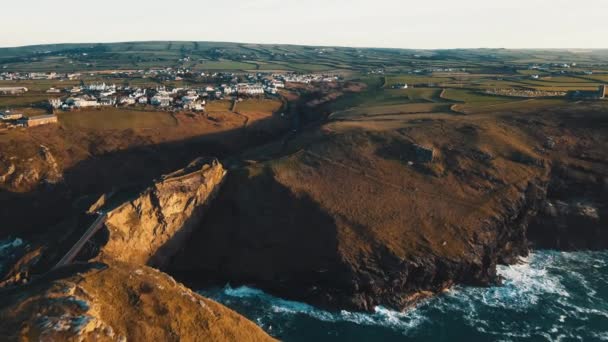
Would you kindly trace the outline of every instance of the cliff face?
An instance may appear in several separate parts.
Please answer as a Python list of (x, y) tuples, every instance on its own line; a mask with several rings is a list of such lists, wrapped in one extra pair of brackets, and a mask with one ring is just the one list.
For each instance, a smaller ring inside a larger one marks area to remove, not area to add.
[[(19, 273), (33, 266), (40, 257), (38, 250), (18, 249), (22, 244), (21, 240), (3, 244), (1, 249), (10, 252), (9, 258), (2, 254), (0, 259), (14, 265), (7, 270), (10, 280), (0, 284), (0, 298), (0, 336), (7, 340), (78, 341), (272, 341), (273, 339), (252, 322), (233, 311), (188, 289), (166, 274), (143, 264), (162, 266), (180, 245), (201, 218), (205, 207), (218, 191), (226, 172), (217, 160), (198, 159), (183, 169), (165, 176), (133, 200), (109, 211), (106, 224), (109, 234), (107, 242), (102, 248), (97, 261), (68, 265), (20, 282)], [(103, 210), (112, 202), (98, 201), (97, 210)], [(88, 259), (81, 254), (81, 261)]]
[[(274, 160), (263, 160), (232, 172), (222, 192), (201, 225), (176, 258), (170, 268), (174, 275), (188, 282), (246, 284), (256, 286), (278, 295), (336, 309), (372, 310), (378, 304), (402, 310), (421, 298), (435, 294), (454, 284), (488, 285), (500, 282), (495, 265), (513, 263), (528, 252), (531, 240), (538, 243), (537, 236), (529, 233), (538, 212), (544, 212), (546, 199), (555, 200), (560, 181), (568, 179), (558, 173), (560, 164), (569, 164), (571, 169), (586, 170), (578, 183), (572, 182), (563, 190), (572, 198), (575, 189), (593, 188), (607, 177), (607, 136), (599, 123), (605, 122), (604, 114), (586, 114), (585, 121), (570, 118), (567, 112), (499, 118), (492, 116), (449, 116), (373, 121), (367, 118), (327, 123), (318, 132), (307, 132), (293, 141), (292, 153)], [(421, 164), (409, 150), (413, 143), (434, 148), (437, 157), (431, 162)], [(580, 209), (590, 218), (595, 211), (587, 206)], [(550, 147), (545, 147), (548, 136), (558, 137)], [(569, 232), (577, 232), (578, 225), (568, 222)], [(588, 192), (576, 192), (583, 198), (590, 199)], [(605, 195), (592, 198), (605, 204)], [(589, 156), (581, 159), (581, 149)], [(539, 235), (555, 236), (551, 231)], [(596, 207), (601, 218), (601, 205)]]
[(136, 266), (120, 262), (111, 262), (107, 264), (89, 264), (85, 266), (73, 266), (20, 288), (3, 292), (0, 307), (0, 335), (6, 340), (37, 341), (273, 341), (258, 326), (224, 306), (202, 297), (176, 282), (166, 274), (145, 266)]
[(589, 168), (580, 168), (570, 165), (559, 165), (554, 168), (549, 186), (548, 195), (542, 204), (539, 214), (531, 223), (529, 231), (529, 236), (537, 248), (547, 248), (565, 250), (588, 249), (595, 250), (608, 248), (608, 177)]
[(108, 213), (106, 224), (109, 234), (109, 239), (101, 251), (102, 257), (110, 257), (123, 261), (138, 264), (146, 264), (157, 267), (162, 268), (189, 235), (194, 228), (200, 223), (205, 208), (220, 188), (226, 172), (220, 163), (216, 160), (208, 160), (200, 159), (190, 164), (187, 168), (165, 176), (133, 200), (126, 202)]

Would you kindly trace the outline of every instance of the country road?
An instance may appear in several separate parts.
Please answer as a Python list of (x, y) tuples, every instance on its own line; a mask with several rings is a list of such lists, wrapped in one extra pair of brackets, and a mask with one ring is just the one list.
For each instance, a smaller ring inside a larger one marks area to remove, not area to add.
[(78, 254), (87, 241), (102, 227), (108, 214), (104, 212), (100, 212), (98, 217), (95, 220), (89, 227), (82, 236), (72, 247), (61, 259), (53, 268), (54, 269), (64, 266), (72, 262), (72, 261)]

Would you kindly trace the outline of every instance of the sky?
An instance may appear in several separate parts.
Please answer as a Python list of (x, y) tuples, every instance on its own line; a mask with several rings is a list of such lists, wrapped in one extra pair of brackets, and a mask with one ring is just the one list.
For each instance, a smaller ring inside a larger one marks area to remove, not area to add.
[(176, 1), (142, 0), (106, 0), (99, 2), (76, 0), (3, 0), (0, 24), (0, 47), (56, 43), (83, 43), (161, 40), (207, 41), (366, 47), (418, 48), (424, 49), (451, 48), (608, 48), (608, 0), (365, 0), (214, 0), (182, 0)]

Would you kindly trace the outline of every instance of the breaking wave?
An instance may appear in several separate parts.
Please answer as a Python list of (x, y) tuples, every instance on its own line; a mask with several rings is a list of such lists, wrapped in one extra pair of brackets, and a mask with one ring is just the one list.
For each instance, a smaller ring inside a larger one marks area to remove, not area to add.
[(503, 285), (489, 288), (456, 287), (442, 295), (422, 302), (416, 308), (403, 313), (379, 307), (372, 314), (346, 311), (332, 312), (319, 309), (307, 304), (274, 297), (260, 290), (248, 287), (231, 287), (202, 291), (204, 295), (223, 303), (255, 321), (271, 334), (286, 341), (429, 341), (453, 341), (457, 340), (478, 341), (498, 340), (513, 341), (608, 340), (608, 252), (567, 252), (539, 251), (532, 254), (515, 265), (499, 267), (498, 272), (504, 279)]

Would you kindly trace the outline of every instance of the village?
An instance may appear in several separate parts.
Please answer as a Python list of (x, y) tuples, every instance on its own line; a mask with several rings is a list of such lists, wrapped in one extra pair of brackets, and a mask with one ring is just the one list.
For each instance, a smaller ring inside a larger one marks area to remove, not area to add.
[[(283, 74), (257, 73), (202, 73), (194, 75), (188, 70), (163, 69), (132, 72), (117, 71), (105, 76), (102, 81), (85, 82), (81, 74), (33, 73), (16, 73), (4, 72), (0, 74), (0, 79), (9, 80), (80, 80), (79, 84), (62, 87), (52, 86), (43, 92), (48, 95), (48, 100), (43, 104), (37, 104), (47, 110), (49, 114), (29, 116), (9, 108), (0, 111), (0, 122), (4, 128), (29, 127), (57, 123), (57, 111), (75, 111), (87, 108), (141, 106), (169, 112), (184, 111), (204, 113), (208, 101), (221, 100), (229, 100), (237, 103), (247, 98), (280, 98), (280, 90), (291, 84), (306, 84), (339, 81), (339, 76), (322, 74), (303, 74), (287, 73)], [(10, 87), (0, 87), (0, 95), (20, 96), (31, 91), (25, 86), (12, 86)], [(123, 81), (152, 76), (156, 82), (154, 86), (149, 85), (133, 86)], [(197, 81), (195, 86), (176, 86), (175, 83), (185, 79)], [(117, 82), (111, 84), (113, 77)]]

